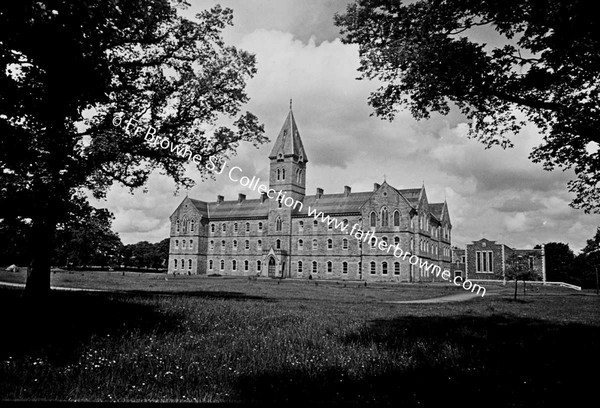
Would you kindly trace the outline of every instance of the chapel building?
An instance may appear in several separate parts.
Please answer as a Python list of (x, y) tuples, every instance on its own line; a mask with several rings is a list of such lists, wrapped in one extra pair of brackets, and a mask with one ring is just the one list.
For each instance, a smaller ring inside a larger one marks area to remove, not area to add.
[(247, 199), (245, 194), (239, 194), (238, 200), (225, 200), (220, 194), (215, 202), (206, 202), (186, 197), (170, 217), (171, 224), (168, 274), (195, 274), (233, 276), (259, 276), (281, 278), (414, 282), (440, 280), (431, 273), (409, 263), (409, 257), (402, 258), (394, 257), (392, 251), (385, 251), (321, 221), (308, 214), (309, 207), (348, 224), (348, 231), (356, 223), (363, 232), (372, 231), (378, 240), (394, 245), (444, 269), (451, 268), (451, 224), (447, 203), (430, 203), (424, 187), (409, 189), (396, 189), (384, 181), (382, 185), (375, 183), (372, 191), (352, 192), (348, 185), (342, 193), (328, 194), (318, 187), (315, 195), (306, 195), (305, 185), (308, 160), (291, 107), (270, 154), (269, 188), (282, 192), (303, 204), (301, 208), (297, 206), (289, 207), (263, 193), (256, 199)]

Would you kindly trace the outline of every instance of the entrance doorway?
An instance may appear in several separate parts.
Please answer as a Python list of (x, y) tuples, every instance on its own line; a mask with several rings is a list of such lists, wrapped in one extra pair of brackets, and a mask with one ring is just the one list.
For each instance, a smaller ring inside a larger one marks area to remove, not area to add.
[(276, 270), (276, 266), (275, 259), (272, 257), (269, 258), (268, 267), (268, 276), (271, 277), (275, 277)]

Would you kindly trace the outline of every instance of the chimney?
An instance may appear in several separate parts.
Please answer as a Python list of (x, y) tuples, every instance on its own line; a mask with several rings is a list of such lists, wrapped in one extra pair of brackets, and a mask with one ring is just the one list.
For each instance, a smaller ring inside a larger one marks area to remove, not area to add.
[(322, 194), (323, 196), (324, 190), (321, 188), (317, 188), (316, 191), (316, 196), (317, 198), (321, 198)]
[(217, 203), (219, 203), (219, 204), (223, 202), (224, 198), (224, 196), (220, 195), (218, 195), (217, 198)]
[(264, 203), (267, 199), (267, 194), (268, 193), (264, 192), (262, 193), (261, 194), (261, 203)]
[(350, 195), (351, 191), (351, 187), (347, 186), (344, 186), (344, 196), (348, 197)]
[(238, 203), (242, 203), (246, 199), (246, 195), (241, 193), (239, 193), (238, 198)]
[(374, 183), (374, 187), (373, 191), (377, 191), (380, 187), (380, 184), (376, 183)]

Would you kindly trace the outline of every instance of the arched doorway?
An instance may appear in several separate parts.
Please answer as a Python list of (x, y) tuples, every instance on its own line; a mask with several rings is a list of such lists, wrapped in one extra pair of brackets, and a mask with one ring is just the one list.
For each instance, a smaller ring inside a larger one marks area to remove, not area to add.
[(275, 260), (272, 256), (269, 258), (268, 265), (268, 276), (271, 277), (275, 277), (276, 271), (276, 264)]

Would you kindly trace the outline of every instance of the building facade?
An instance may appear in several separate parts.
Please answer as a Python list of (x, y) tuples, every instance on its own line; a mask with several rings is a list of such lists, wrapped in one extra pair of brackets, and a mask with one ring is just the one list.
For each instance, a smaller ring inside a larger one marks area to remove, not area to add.
[(466, 245), (466, 249), (452, 248), (452, 270), (453, 276), (459, 275), (467, 278), (471, 280), (505, 280), (506, 267), (512, 256), (528, 259), (529, 265), (535, 272), (539, 280), (546, 281), (545, 266), (545, 255), (544, 246), (540, 249), (515, 249), (503, 244), (483, 238)]
[(396, 189), (385, 181), (381, 184), (375, 183), (372, 191), (352, 192), (350, 186), (344, 186), (344, 193), (328, 194), (318, 187), (315, 195), (306, 195), (305, 186), (308, 159), (291, 108), (269, 156), (270, 163), (269, 188), (291, 197), (303, 206), (288, 206), (264, 193), (257, 199), (247, 199), (245, 194), (239, 194), (238, 200), (226, 201), (220, 194), (215, 202), (206, 202), (186, 197), (171, 216), (170, 248), (168, 274), (209, 274), (287, 278), (306, 278), (412, 282), (434, 280), (433, 274), (408, 263), (409, 258), (402, 259), (394, 256), (392, 251), (384, 251), (308, 214), (311, 208), (351, 226), (357, 223), (362, 231), (372, 231), (379, 240), (394, 245), (444, 269), (449, 267), (451, 262), (451, 225), (447, 203), (430, 203), (424, 187), (409, 189)]

